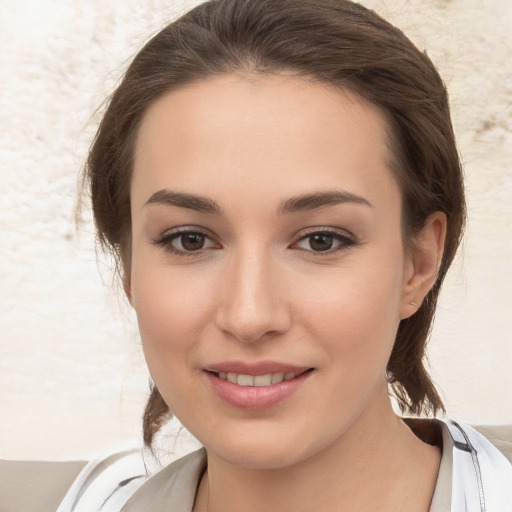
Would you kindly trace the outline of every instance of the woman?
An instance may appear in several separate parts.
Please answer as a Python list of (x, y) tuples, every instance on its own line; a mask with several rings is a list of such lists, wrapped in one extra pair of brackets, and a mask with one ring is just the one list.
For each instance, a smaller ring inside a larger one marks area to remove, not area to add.
[(399, 31), (367, 9), (345, 0), (223, 0), (204, 3), (158, 33), (138, 54), (111, 100), (91, 150), (86, 171), (100, 242), (117, 257), (125, 291), (136, 312), (147, 362), (155, 384), (144, 415), (144, 440), (148, 446), (172, 412), (205, 447), (147, 478), (138, 453), (120, 454), (84, 467), (58, 510), (181, 510), (185, 511), (320, 510), (438, 511), (511, 510), (512, 471), (505, 457), (472, 428), (435, 420), (403, 420), (393, 412), (387, 390), (391, 390), (405, 414), (436, 413), (444, 407), (422, 361), (440, 287), (459, 244), (465, 211), (461, 171), (450, 120), (446, 90), (432, 63)]

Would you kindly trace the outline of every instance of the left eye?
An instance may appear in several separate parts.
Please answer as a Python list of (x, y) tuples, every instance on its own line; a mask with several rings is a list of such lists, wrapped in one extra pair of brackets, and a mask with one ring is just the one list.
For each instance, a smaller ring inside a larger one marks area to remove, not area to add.
[(316, 252), (323, 252), (334, 251), (347, 246), (351, 245), (355, 242), (344, 235), (327, 232), (314, 232), (316, 233), (311, 233), (303, 237), (296, 243), (296, 247), (306, 250)]

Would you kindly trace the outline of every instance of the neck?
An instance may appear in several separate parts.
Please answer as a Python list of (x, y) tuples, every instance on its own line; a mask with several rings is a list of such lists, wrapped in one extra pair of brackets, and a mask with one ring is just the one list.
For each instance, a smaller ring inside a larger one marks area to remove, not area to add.
[(437, 449), (421, 442), (392, 410), (388, 400), (387, 407), (378, 411), (378, 417), (364, 415), (325, 450), (291, 466), (275, 469), (259, 469), (235, 467), (223, 461), (212, 454), (208, 453), (208, 469), (200, 485), (194, 512), (253, 512), (265, 510), (278, 510), (282, 512), (308, 512), (312, 510), (333, 511), (359, 511), (378, 510), (382, 512), (401, 510), (424, 512), (428, 510), (434, 489), (440, 461), (440, 454)]

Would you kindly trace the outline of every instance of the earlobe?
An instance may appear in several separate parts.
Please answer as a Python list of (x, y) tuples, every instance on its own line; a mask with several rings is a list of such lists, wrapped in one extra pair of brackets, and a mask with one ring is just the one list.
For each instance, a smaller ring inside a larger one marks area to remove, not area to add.
[(407, 318), (416, 312), (427, 294), (436, 282), (442, 259), (446, 234), (446, 215), (441, 212), (435, 212), (427, 218), (424, 227), (418, 235), (414, 237), (409, 255), (406, 269), (400, 314), (401, 319)]

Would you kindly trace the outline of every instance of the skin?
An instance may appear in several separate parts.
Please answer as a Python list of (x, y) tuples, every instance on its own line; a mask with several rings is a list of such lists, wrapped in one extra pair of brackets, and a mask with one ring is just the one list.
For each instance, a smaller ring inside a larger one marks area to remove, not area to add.
[[(390, 168), (391, 157), (385, 137), (387, 126), (379, 110), (354, 94), (292, 76), (232, 74), (215, 77), (166, 94), (149, 107), (138, 133), (131, 190), (133, 248), (131, 266), (124, 285), (138, 318), (144, 350), (151, 375), (171, 410), (208, 450), (208, 470), (202, 480), (196, 500), (195, 511), (355, 511), (428, 510), (439, 466), (439, 450), (420, 441), (392, 411), (384, 374), (400, 320), (414, 313), (435, 280), (445, 236), (445, 217), (434, 213), (410, 250), (402, 238), (400, 188)], [(297, 391), (278, 405), (255, 412), (237, 408), (218, 398), (205, 377), (205, 366), (229, 360), (252, 362), (271, 360), (314, 369)], [(282, 213), (282, 203), (306, 194), (342, 191), (362, 199)], [(213, 201), (221, 212), (213, 213), (158, 200), (163, 191), (194, 195)], [(180, 228), (205, 234), (204, 245), (196, 239), (175, 235)], [(311, 233), (325, 233), (321, 242), (332, 248), (319, 252)], [(195, 248), (182, 255), (183, 245)]]

